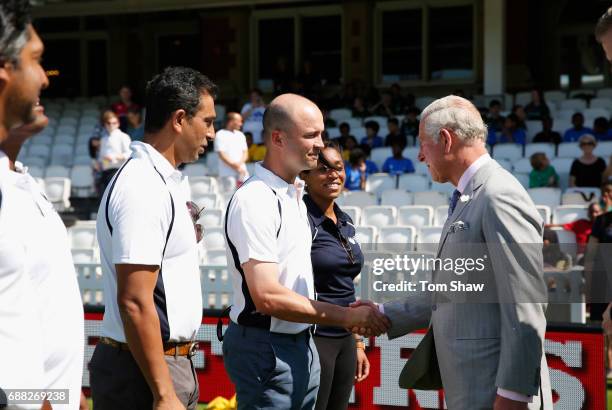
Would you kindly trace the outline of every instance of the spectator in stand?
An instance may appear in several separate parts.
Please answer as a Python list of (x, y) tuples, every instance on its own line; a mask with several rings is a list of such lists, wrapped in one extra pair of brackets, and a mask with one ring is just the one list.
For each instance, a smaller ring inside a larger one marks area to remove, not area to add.
[(612, 211), (612, 181), (607, 181), (602, 184), (601, 193), (600, 204), (604, 213)]
[(359, 148), (355, 148), (350, 153), (348, 164), (346, 168), (346, 175), (345, 188), (350, 191), (365, 190), (366, 179), (368, 175), (366, 161), (366, 155), (363, 150)]
[(364, 152), (366, 159), (365, 158), (366, 170), (366, 174), (368, 175), (379, 172), (379, 168), (377, 164), (374, 162), (368, 159), (370, 157), (372, 148), (368, 145), (360, 145), (359, 148)]
[(352, 117), (361, 118), (365, 118), (369, 116), (370, 114), (365, 105), (364, 100), (363, 98), (358, 96), (354, 100), (352, 104)]
[(525, 130), (527, 129), (526, 123), (527, 117), (527, 115), (523, 106), (521, 105), (515, 105), (512, 109), (511, 114), (515, 115), (517, 119), (517, 124), (518, 128)]
[(499, 143), (514, 143), (524, 145), (526, 142), (526, 134), (524, 129), (519, 126), (519, 119), (516, 114), (511, 114), (505, 119), (503, 131), (500, 137)]
[(126, 116), (128, 125), (127, 129), (127, 133), (130, 137), (132, 141), (142, 141), (144, 136), (144, 122), (142, 119), (142, 112), (140, 107), (134, 105), (129, 108)]
[(349, 161), (350, 155), (353, 150), (359, 146), (355, 137), (351, 135), (348, 135), (344, 140), (344, 142), (342, 146), (343, 150), (342, 151), (342, 156), (344, 161)]
[(337, 126), (337, 122), (332, 118), (329, 115), (329, 110), (325, 109), (321, 109), (324, 121), (324, 125), (326, 129), (333, 128)]
[(563, 142), (575, 142), (579, 140), (582, 135), (587, 134), (592, 134), (593, 130), (584, 126), (584, 117), (582, 113), (578, 112), (572, 115), (572, 121), (573, 127), (565, 131), (563, 138)]
[(239, 186), (248, 178), (249, 174), (246, 167), (246, 162), (248, 159), (248, 148), (245, 135), (241, 132), (242, 122), (242, 117), (237, 112), (229, 112), (226, 116), (227, 120), (225, 129), (217, 131), (215, 138), (215, 150), (218, 154), (219, 158), (218, 167), (219, 165), (218, 173), (220, 177), (232, 177), (236, 178), (237, 186)]
[(600, 187), (602, 183), (602, 177), (603, 173), (606, 168), (606, 164), (603, 159), (594, 155), (593, 152), (597, 143), (595, 137), (590, 134), (585, 134), (580, 137), (579, 142), (580, 147), (583, 152), (582, 156), (574, 160), (571, 167), (569, 182), (569, 187)]
[(128, 85), (123, 85), (119, 90), (120, 101), (116, 102), (111, 105), (111, 110), (116, 114), (120, 120), (120, 127), (122, 131), (128, 130), (127, 129), (128, 124), (127, 119), (127, 114), (130, 107), (137, 107), (140, 111), (141, 107), (132, 101), (133, 94), (131, 89)]
[(395, 111), (395, 108), (393, 104), (392, 95), (388, 92), (383, 92), (380, 101), (370, 108), (370, 110), (373, 115), (391, 117), (397, 115), (402, 111)]
[(550, 110), (544, 99), (542, 91), (538, 89), (535, 89), (531, 91), (532, 99), (530, 103), (526, 105), (524, 110), (526, 114), (528, 120), (540, 120), (546, 117), (550, 116)]
[(393, 108), (393, 111), (397, 113), (401, 113), (406, 105), (406, 98), (402, 95), (401, 86), (397, 83), (393, 83), (390, 88), (391, 100), (392, 98), (391, 104)]
[(355, 137), (350, 134), (350, 126), (347, 122), (342, 122), (339, 126), (338, 128), (340, 133), (339, 137), (335, 138), (335, 142), (340, 146), (344, 148), (345, 146), (346, 139), (350, 137), (354, 139), (354, 138)]
[(554, 167), (550, 165), (550, 162), (545, 153), (538, 152), (531, 155), (530, 159), (531, 165), (533, 169), (529, 176), (529, 188), (550, 187), (558, 187), (559, 181), (559, 177)]
[(382, 167), (382, 171), (391, 175), (397, 175), (405, 173), (414, 173), (415, 171), (412, 161), (409, 159), (404, 157), (402, 154), (404, 147), (400, 141), (394, 141), (391, 146), (392, 150), (392, 156), (386, 159)]
[(360, 142), (361, 145), (367, 145), (371, 148), (376, 148), (384, 146), (384, 140), (382, 137), (378, 136), (378, 132), (380, 128), (378, 122), (372, 120), (365, 123), (366, 135)]
[(597, 141), (605, 141), (608, 139), (609, 131), (609, 124), (608, 120), (604, 117), (598, 117), (594, 120), (593, 127), (593, 135)]
[(266, 107), (261, 90), (254, 88), (250, 94), (249, 101), (242, 108), (240, 114), (242, 115), (244, 123), (243, 128), (244, 132), (252, 132), (254, 144), (262, 144), (263, 117)]
[(253, 141), (253, 136), (251, 132), (245, 132), (244, 134), (248, 149), (248, 162), (258, 162), (264, 159), (266, 153), (266, 149), (265, 145), (261, 144), (255, 144)]
[(486, 116), (486, 122), (488, 130), (491, 130), (495, 132), (501, 132), (504, 126), (505, 117), (501, 115), (501, 110), (502, 108), (500, 100), (492, 100), (489, 105), (489, 109)]
[(612, 156), (611, 154), (607, 166), (602, 175), (602, 180), (604, 184), (608, 183), (612, 183)]
[(401, 125), (402, 133), (407, 136), (412, 136), (413, 138), (412, 145), (415, 145), (415, 142), (418, 135), (419, 126), (419, 122), (418, 118), (420, 111), (417, 107), (412, 106), (405, 109), (405, 115)]
[(399, 126), (399, 121), (394, 117), (388, 119), (387, 124), (389, 132), (385, 139), (385, 146), (392, 146), (393, 143), (398, 142), (402, 147), (402, 149), (406, 147), (407, 143), (407, 138), (402, 132)]
[(577, 264), (583, 265), (583, 256), (585, 252), (588, 239), (592, 229), (593, 224), (596, 218), (603, 213), (602, 209), (598, 203), (591, 203), (588, 207), (588, 219), (583, 218), (564, 224), (547, 224), (546, 228), (562, 228), (566, 230), (571, 231), (576, 235), (577, 251)]
[(102, 115), (102, 120), (106, 132), (100, 141), (100, 146), (98, 156), (98, 161), (100, 165), (101, 175), (101, 195), (104, 191), (114, 175), (124, 162), (128, 159), (131, 154), (130, 146), (131, 140), (129, 136), (120, 130), (119, 125), (119, 118), (113, 111), (107, 110)]
[(553, 230), (544, 228), (543, 237), (543, 254), (544, 270), (567, 270), (571, 267), (572, 263), (570, 255), (561, 251), (557, 234)]
[(553, 119), (550, 117), (542, 117), (542, 131), (537, 134), (536, 135), (533, 140), (534, 143), (553, 143), (558, 145), (562, 140), (561, 135), (557, 132), (553, 130)]

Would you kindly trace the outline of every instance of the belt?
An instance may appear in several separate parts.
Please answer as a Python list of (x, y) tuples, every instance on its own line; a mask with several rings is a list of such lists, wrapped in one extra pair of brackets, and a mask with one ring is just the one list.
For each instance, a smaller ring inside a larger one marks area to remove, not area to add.
[[(195, 353), (198, 346), (197, 342), (167, 342), (163, 344), (164, 354), (168, 356), (183, 356), (192, 357)], [(122, 343), (115, 340), (111, 338), (105, 337), (100, 337), (99, 342), (121, 350), (130, 351), (128, 343)]]

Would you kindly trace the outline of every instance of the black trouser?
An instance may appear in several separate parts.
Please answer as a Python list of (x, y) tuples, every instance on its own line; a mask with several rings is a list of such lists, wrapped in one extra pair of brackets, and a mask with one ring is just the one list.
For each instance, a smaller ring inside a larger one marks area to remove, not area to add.
[(319, 353), (319, 357), (321, 370), (320, 385), (315, 408), (317, 410), (323, 410), (325, 409), (336, 410), (346, 409), (349, 401), (351, 392), (355, 382), (356, 366), (356, 348), (354, 336), (350, 335), (338, 338), (320, 336), (314, 335), (314, 341)]
[[(153, 403), (153, 395), (141, 371), (132, 355), (129, 351), (113, 347), (99, 342), (96, 347), (89, 365), (91, 392), (94, 410), (127, 410), (152, 409)], [(199, 391), (196, 373), (191, 358), (184, 356), (165, 356), (177, 397), (188, 410), (196, 410), (199, 397)]]

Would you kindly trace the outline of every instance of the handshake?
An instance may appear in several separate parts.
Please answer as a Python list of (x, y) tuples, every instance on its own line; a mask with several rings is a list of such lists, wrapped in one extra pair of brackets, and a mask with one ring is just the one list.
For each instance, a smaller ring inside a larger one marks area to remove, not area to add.
[(349, 331), (353, 333), (368, 337), (371, 336), (378, 336), (387, 332), (392, 323), (390, 321), (385, 315), (381, 313), (378, 306), (374, 303), (370, 301), (360, 301), (362, 300), (351, 303), (348, 311), (345, 328)]

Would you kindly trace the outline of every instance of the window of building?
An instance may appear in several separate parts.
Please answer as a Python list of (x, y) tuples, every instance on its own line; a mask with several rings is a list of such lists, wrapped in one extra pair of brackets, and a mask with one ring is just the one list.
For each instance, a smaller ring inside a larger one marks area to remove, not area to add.
[(457, 7), (438, 7), (429, 9), (429, 22), (428, 26), (429, 42), (429, 75), (432, 80), (447, 79), (469, 79), (473, 77), (474, 58), (473, 53), (473, 27), (474, 27), (472, 6), (461, 6)]
[(339, 83), (342, 75), (341, 34), (342, 21), (340, 15), (333, 15), (331, 16), (322, 16), (304, 17), (301, 24), (302, 32), (302, 68), (298, 70), (298, 74), (304, 71), (304, 63), (308, 62), (311, 64), (313, 73), (325, 83)]
[(422, 34), (422, 9), (414, 9), (412, 10), (386, 11), (382, 13), (382, 70), (383, 82), (390, 83), (405, 80), (420, 80), (422, 77), (422, 46), (423, 41)]

